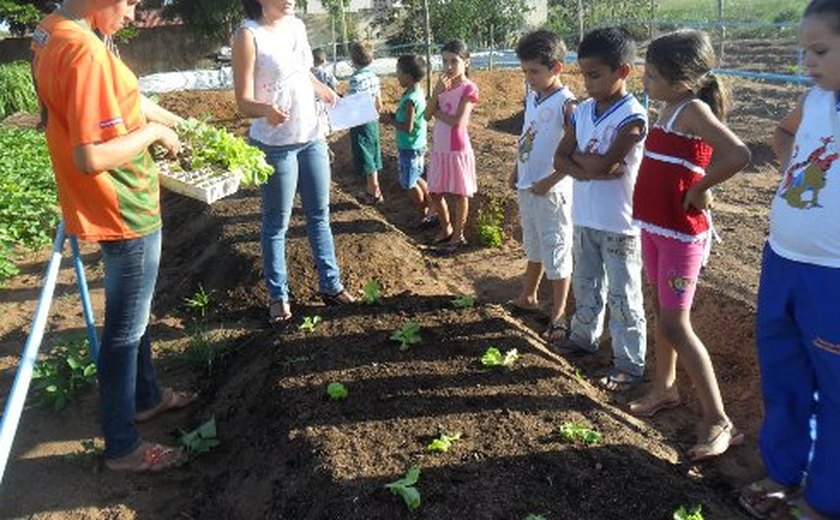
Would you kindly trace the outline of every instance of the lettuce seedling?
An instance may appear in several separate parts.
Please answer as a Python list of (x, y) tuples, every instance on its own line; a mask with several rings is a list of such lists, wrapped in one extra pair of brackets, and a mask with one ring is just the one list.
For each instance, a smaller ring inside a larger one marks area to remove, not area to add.
[(571, 443), (576, 442), (581, 442), (585, 444), (595, 444), (601, 441), (603, 436), (600, 432), (591, 429), (580, 423), (574, 422), (565, 422), (558, 428), (558, 432), (563, 441)]
[(540, 515), (531, 513), (526, 516), (523, 520), (548, 520), (542, 515)]
[(299, 326), (299, 330), (306, 332), (313, 332), (318, 324), (321, 323), (322, 320), (320, 316), (315, 315), (313, 316), (305, 316), (303, 319), (303, 323)]
[(451, 435), (442, 432), (438, 437), (432, 440), (426, 447), (426, 451), (437, 453), (444, 453), (449, 451), (455, 441), (461, 440), (462, 432), (457, 432)]
[(685, 506), (681, 506), (678, 510), (674, 512), (673, 517), (674, 520), (704, 520), (702, 513), (702, 505), (694, 505), (690, 509)]
[(187, 451), (192, 456), (208, 452), (221, 444), (217, 437), (217, 430), (215, 418), (211, 418), (193, 431), (187, 432), (181, 431), (180, 443)]
[(414, 321), (409, 321), (396, 330), (390, 337), (390, 339), (400, 343), (399, 349), (402, 351), (406, 351), (413, 345), (421, 343), (422, 339), (419, 333), (420, 329), (420, 325)]
[(468, 295), (460, 295), (460, 296), (452, 300), (451, 303), (455, 308), (463, 309), (468, 308), (474, 308), (476, 301), (475, 297)]
[(379, 302), (381, 295), (381, 288), (380, 284), (377, 280), (373, 279), (364, 284), (363, 290), (362, 303), (370, 305), (374, 304)]
[(509, 349), (503, 356), (499, 349), (495, 347), (489, 347), (480, 359), (481, 364), (486, 367), (499, 367), (501, 366), (510, 368), (518, 359), (519, 355), (517, 349)]
[(336, 401), (342, 400), (347, 397), (348, 391), (346, 387), (342, 383), (338, 382), (332, 382), (327, 385), (326, 391), (329, 396), (331, 400)]
[(414, 486), (418, 481), (420, 474), (420, 469), (416, 465), (412, 465), (401, 479), (384, 485), (386, 489), (390, 490), (393, 494), (401, 497), (410, 511), (415, 511), (421, 506), (421, 496), (419, 491)]

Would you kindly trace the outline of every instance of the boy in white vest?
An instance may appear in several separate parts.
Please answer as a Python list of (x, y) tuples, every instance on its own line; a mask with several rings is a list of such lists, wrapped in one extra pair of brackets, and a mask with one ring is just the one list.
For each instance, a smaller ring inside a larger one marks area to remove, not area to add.
[(521, 294), (510, 303), (514, 310), (537, 311), (539, 307), (537, 292), (543, 273), (552, 285), (552, 301), (549, 326), (544, 336), (549, 342), (563, 340), (567, 330), (565, 312), (572, 268), (571, 246), (572, 236), (571, 214), (572, 180), (554, 169), (554, 155), (562, 138), (574, 105), (574, 95), (560, 79), (566, 48), (560, 36), (547, 30), (537, 30), (522, 37), (515, 49), (530, 90), (526, 97), (523, 129), (519, 140), (516, 166), (509, 179), (510, 187), (517, 190), (524, 248), (527, 261)]
[(576, 305), (568, 338), (555, 346), (560, 354), (595, 353), (603, 328), (606, 305), (610, 308), (609, 324), (613, 350), (614, 368), (599, 382), (609, 390), (625, 390), (642, 380), (644, 369), (646, 345), (646, 323), (643, 305), (639, 230), (632, 222), (633, 189), (641, 161), (647, 126), (646, 109), (627, 91), (626, 80), (632, 71), (635, 52), (634, 42), (618, 28), (595, 29), (585, 35), (578, 48), (578, 61), (589, 98), (575, 109), (569, 128), (558, 150), (557, 165), (559, 170), (574, 178), (574, 270), (572, 282)]

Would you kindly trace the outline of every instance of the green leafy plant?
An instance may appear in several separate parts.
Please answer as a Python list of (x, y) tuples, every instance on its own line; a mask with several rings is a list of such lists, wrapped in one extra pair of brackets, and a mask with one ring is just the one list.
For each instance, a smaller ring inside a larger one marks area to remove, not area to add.
[(449, 451), (449, 450), (456, 441), (460, 440), (462, 436), (462, 432), (457, 432), (453, 434), (442, 433), (436, 438), (431, 441), (426, 447), (426, 451), (437, 453), (444, 453)]
[(545, 516), (531, 513), (526, 516), (523, 520), (547, 520)]
[(206, 292), (202, 285), (200, 283), (198, 290), (190, 297), (184, 299), (185, 305), (190, 309), (199, 313), (201, 317), (205, 317), (211, 305), (212, 301), (210, 293)]
[(34, 113), (38, 112), (38, 101), (34, 88), (29, 63), (20, 61), (0, 65), (0, 119), (20, 111)]
[(461, 295), (451, 301), (451, 304), (456, 308), (462, 309), (467, 308), (472, 308), (475, 306), (476, 300), (474, 296), (468, 295)]
[(339, 401), (345, 399), (348, 395), (348, 391), (345, 385), (339, 382), (330, 382), (327, 386), (326, 392), (331, 400), (335, 401)]
[(319, 323), (320, 324), (322, 322), (322, 318), (316, 314), (312, 316), (304, 316), (303, 321), (299, 326), (299, 330), (306, 332), (313, 332)]
[(704, 517), (702, 513), (702, 505), (696, 505), (690, 507), (682, 506), (674, 512), (673, 517), (674, 520), (704, 520)]
[(603, 435), (599, 432), (592, 429), (580, 423), (574, 422), (563, 422), (557, 430), (562, 440), (569, 443), (580, 442), (584, 444), (595, 444), (601, 442)]
[(400, 343), (399, 350), (404, 351), (410, 349), (413, 345), (421, 343), (422, 339), (420, 335), (420, 325), (414, 321), (409, 321), (396, 330), (390, 337), (390, 339)]
[(81, 449), (63, 456), (64, 460), (71, 461), (77, 461), (85, 465), (93, 465), (98, 458), (104, 453), (104, 446), (94, 439), (81, 440)]
[(476, 229), (479, 240), (482, 245), (489, 247), (500, 247), (504, 240), (504, 235), (502, 227), (504, 219), (504, 214), (503, 203), (497, 199), (492, 199), (485, 206), (479, 208), (476, 221)]
[(54, 346), (49, 357), (37, 363), (33, 371), (34, 386), (40, 397), (41, 403), (45, 405), (50, 405), (57, 411), (63, 409), (75, 397), (94, 383), (97, 373), (96, 364), (90, 355), (86, 339), (73, 339)]
[(415, 511), (421, 506), (421, 496), (419, 491), (415, 487), (420, 475), (420, 469), (416, 465), (412, 465), (402, 478), (385, 485), (386, 489), (390, 490), (393, 494), (401, 497), (410, 511)]
[(509, 368), (518, 360), (519, 356), (518, 350), (514, 348), (507, 351), (503, 355), (499, 349), (495, 347), (489, 347), (485, 352), (480, 359), (481, 364), (486, 367), (507, 367)]
[(180, 444), (184, 447), (189, 455), (194, 456), (208, 452), (221, 444), (217, 437), (217, 428), (215, 418), (211, 418), (197, 428), (189, 432), (181, 431), (181, 435), (179, 439)]
[(373, 279), (364, 284), (363, 290), (362, 303), (369, 304), (373, 304), (377, 303), (380, 299), (381, 295), (381, 289), (380, 284), (377, 280)]

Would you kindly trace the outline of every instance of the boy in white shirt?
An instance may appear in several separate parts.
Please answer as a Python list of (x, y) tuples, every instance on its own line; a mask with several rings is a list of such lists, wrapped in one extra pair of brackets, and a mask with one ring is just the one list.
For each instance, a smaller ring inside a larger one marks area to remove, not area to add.
[(562, 84), (561, 77), (566, 48), (560, 36), (547, 30), (537, 30), (526, 35), (518, 42), (516, 52), (530, 90), (526, 98), (523, 128), (519, 142), (516, 167), (509, 180), (510, 186), (517, 190), (524, 248), (528, 261), (524, 275), (522, 291), (510, 304), (517, 310), (539, 310), (537, 291), (544, 273), (552, 287), (552, 303), (549, 326), (544, 337), (550, 342), (565, 339), (567, 329), (565, 311), (572, 268), (572, 232), (571, 217), (572, 179), (554, 170), (554, 155), (563, 136), (568, 119), (574, 106), (574, 94)]
[(574, 270), (572, 282), (576, 305), (568, 339), (555, 346), (560, 354), (595, 353), (602, 332), (606, 305), (611, 309), (609, 322), (615, 367), (599, 382), (609, 390), (625, 390), (641, 381), (644, 371), (646, 344), (646, 323), (643, 305), (639, 230), (632, 222), (632, 195), (642, 157), (647, 125), (646, 109), (627, 91), (626, 80), (631, 72), (635, 55), (634, 42), (617, 28), (595, 29), (585, 35), (578, 49), (578, 61), (590, 99), (577, 106), (558, 153), (558, 168), (574, 179)]

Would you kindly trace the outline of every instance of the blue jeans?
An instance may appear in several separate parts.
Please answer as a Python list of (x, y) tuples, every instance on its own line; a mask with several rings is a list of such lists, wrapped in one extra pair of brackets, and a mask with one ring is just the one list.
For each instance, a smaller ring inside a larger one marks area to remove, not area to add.
[(152, 363), (151, 344), (147, 329), (152, 299), (159, 268), (161, 247), (161, 231), (158, 230), (141, 238), (100, 242), (105, 268), (105, 319), (99, 356), (97, 363), (106, 458), (119, 458), (135, 450), (142, 443), (135, 422), (135, 412), (149, 410), (161, 401), (161, 392)]
[(295, 194), (299, 188), (306, 224), (307, 234), (319, 275), (319, 289), (322, 294), (336, 295), (344, 291), (336, 259), (329, 213), (330, 175), (329, 159), (325, 141), (319, 139), (307, 143), (284, 146), (269, 146), (256, 141), (251, 142), (265, 152), (267, 162), (274, 167), (274, 172), (262, 187), (262, 213), (261, 240), (267, 289), (272, 301), (289, 301), (289, 293), (285, 253), (286, 237), (293, 206)]
[(638, 377), (644, 374), (646, 343), (646, 321), (644, 312), (641, 277), (641, 253), (639, 236), (618, 234), (575, 225), (573, 245), (574, 266), (572, 282), (576, 307), (571, 324), (570, 340), (583, 349), (591, 352), (597, 349), (597, 343), (602, 333), (606, 304), (610, 309), (610, 330), (615, 368)]

